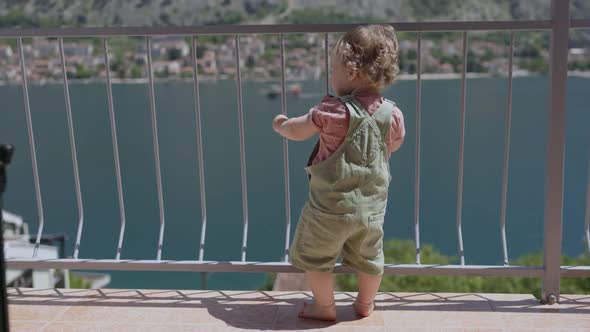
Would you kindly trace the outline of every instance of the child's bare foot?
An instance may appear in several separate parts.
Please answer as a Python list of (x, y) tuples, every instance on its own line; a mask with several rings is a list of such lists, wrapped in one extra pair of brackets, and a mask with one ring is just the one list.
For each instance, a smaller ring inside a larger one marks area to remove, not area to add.
[(357, 314), (362, 317), (367, 317), (372, 314), (373, 310), (374, 312), (375, 305), (374, 301), (370, 303), (364, 303), (360, 302), (356, 299), (353, 303), (353, 306)]
[(336, 321), (336, 308), (334, 303), (327, 305), (319, 305), (314, 302), (310, 303), (304, 302), (304, 306), (299, 313), (298, 317), (303, 318), (312, 319), (324, 321)]

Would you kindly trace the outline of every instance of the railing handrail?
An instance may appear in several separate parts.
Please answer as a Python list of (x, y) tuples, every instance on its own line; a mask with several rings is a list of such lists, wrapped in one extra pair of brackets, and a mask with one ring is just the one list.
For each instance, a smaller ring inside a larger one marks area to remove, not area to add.
[[(307, 24), (229, 25), (176, 26), (172, 27), (71, 27), (49, 28), (0, 28), (0, 38), (59, 37), (93, 37), (136, 36), (140, 37), (168, 35), (220, 35), (253, 34), (306, 33), (330, 33), (347, 31), (357, 26), (368, 23), (355, 23), (353, 24)], [(553, 27), (553, 20), (523, 20), (521, 21), (448, 21), (426, 22), (385, 22), (381, 24), (391, 24), (397, 31), (406, 32), (476, 31), (500, 31), (549, 30)], [(571, 19), (569, 27), (575, 29), (590, 28), (590, 19)]]
[[(215, 25), (159, 27), (73, 27), (51, 28), (8, 28), (0, 29), (0, 37), (6, 38), (31, 37), (96, 37), (119, 36), (138, 36), (142, 37), (164, 35), (220, 35), (298, 33), (330, 33), (347, 31), (355, 27), (367, 23), (358, 23), (356, 24), (286, 24), (264, 25)], [(515, 30), (548, 30), (552, 28), (552, 20), (532, 20), (530, 21), (465, 21), (417, 22), (383, 22), (383, 24), (390, 24), (398, 31), (414, 32), (459, 31), (492, 31)], [(584, 26), (587, 20), (572, 21), (572, 26)]]

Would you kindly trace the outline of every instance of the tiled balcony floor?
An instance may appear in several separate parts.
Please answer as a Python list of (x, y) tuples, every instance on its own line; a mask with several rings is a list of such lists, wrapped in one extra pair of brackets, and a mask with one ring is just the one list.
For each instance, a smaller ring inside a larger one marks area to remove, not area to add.
[(539, 305), (532, 295), (508, 294), (441, 294), (419, 293), (380, 293), (377, 299), (377, 309), (372, 316), (362, 319), (356, 317), (351, 306), (355, 293), (338, 292), (336, 296), (338, 321), (334, 323), (325, 323), (299, 319), (297, 313), (304, 299), (309, 298), (309, 293), (303, 292), (213, 291), (197, 290), (182, 291), (168, 290), (128, 290), (116, 289), (102, 290), (52, 289), (46, 290), (9, 288), (9, 315), (11, 331), (170, 331), (241, 331), (274, 330), (369, 331), (590, 331), (590, 295), (562, 296), (562, 303), (551, 306)]

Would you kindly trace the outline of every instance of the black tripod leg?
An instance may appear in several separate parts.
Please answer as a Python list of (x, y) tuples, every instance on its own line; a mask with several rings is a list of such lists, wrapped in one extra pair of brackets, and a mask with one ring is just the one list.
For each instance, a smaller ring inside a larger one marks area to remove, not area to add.
[(6, 173), (4, 165), (0, 164), (0, 229), (2, 230), (2, 234), (0, 234), (0, 312), (0, 326), (2, 329), (2, 331), (9, 331), (8, 311), (6, 277), (5, 259), (4, 252), (4, 235), (3, 237), (4, 223), (2, 212), (3, 202), (2, 197), (6, 183)]

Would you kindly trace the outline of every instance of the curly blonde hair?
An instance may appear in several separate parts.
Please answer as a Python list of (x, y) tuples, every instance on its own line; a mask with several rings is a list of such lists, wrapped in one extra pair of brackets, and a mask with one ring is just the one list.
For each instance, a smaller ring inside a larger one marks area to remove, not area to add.
[(381, 88), (392, 83), (399, 71), (398, 58), (398, 42), (393, 27), (380, 25), (369, 25), (357, 27), (343, 35), (338, 41), (334, 47), (333, 54), (342, 61), (345, 67), (356, 70), (365, 75), (376, 86)]

